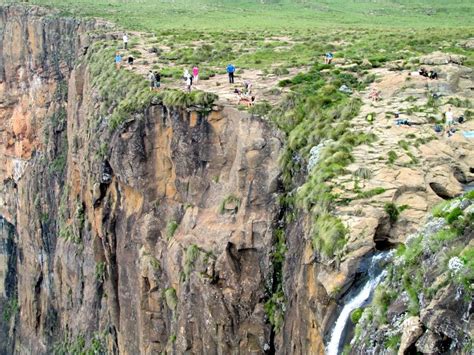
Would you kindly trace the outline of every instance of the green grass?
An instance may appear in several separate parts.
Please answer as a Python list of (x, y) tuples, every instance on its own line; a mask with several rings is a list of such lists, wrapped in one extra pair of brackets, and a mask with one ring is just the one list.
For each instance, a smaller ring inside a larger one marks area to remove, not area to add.
[[(93, 17), (102, 17), (118, 23), (124, 27), (141, 30), (154, 31), (161, 29), (200, 29), (204, 30), (279, 29), (303, 30), (307, 29), (339, 26), (353, 27), (358, 25), (377, 27), (417, 27), (464, 26), (469, 25), (473, 17), (473, 4), (468, 0), (454, 0), (450, 1), (438, 0), (425, 1), (421, 0), (381, 0), (376, 2), (368, 0), (351, 1), (347, 0), (310, 0), (304, 1), (282, 0), (167, 0), (163, 1), (147, 0), (30, 0), (29, 3), (58, 7), (65, 13)], [(2, 0), (7, 3), (11, 0)]]
[(178, 300), (176, 292), (177, 291), (173, 288), (167, 288), (164, 292), (165, 300), (168, 307), (170, 309), (174, 311), (175, 310), (177, 306)]
[(219, 213), (222, 214), (229, 213), (227, 212), (237, 213), (240, 206), (240, 199), (237, 197), (233, 195), (227, 195), (222, 201), (219, 206)]
[(168, 222), (166, 226), (166, 235), (168, 240), (172, 238), (174, 235), (179, 225), (176, 220), (172, 220)]

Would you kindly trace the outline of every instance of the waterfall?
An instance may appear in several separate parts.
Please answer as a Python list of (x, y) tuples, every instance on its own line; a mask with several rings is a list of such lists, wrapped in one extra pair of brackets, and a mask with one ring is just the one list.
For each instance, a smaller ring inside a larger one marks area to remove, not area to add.
[(336, 355), (340, 353), (341, 344), (346, 326), (349, 320), (351, 312), (367, 303), (371, 297), (374, 290), (386, 273), (382, 268), (380, 264), (392, 256), (393, 252), (381, 252), (373, 255), (370, 259), (367, 272), (369, 277), (356, 293), (348, 299), (343, 308), (336, 321), (330, 336), (330, 340), (326, 348), (326, 355)]

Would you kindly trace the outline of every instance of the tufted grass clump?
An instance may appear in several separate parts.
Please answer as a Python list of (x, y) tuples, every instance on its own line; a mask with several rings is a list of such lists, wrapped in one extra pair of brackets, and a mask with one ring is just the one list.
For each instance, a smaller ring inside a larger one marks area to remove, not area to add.
[(193, 268), (195, 263), (199, 256), (201, 251), (197, 245), (193, 244), (186, 249), (184, 266), (183, 271), (184, 277), (186, 280), (189, 276)]
[(168, 222), (166, 226), (166, 235), (169, 241), (174, 235), (179, 225), (176, 220), (172, 220)]
[(237, 213), (237, 212), (240, 207), (240, 199), (234, 195), (227, 195), (222, 201), (219, 206), (219, 212), (220, 214), (224, 214), (227, 212)]
[(317, 217), (316, 221), (313, 227), (312, 239), (313, 247), (327, 257), (331, 258), (346, 245), (346, 241), (347, 229), (337, 217), (327, 213)]
[(176, 309), (178, 301), (176, 291), (174, 288), (167, 288), (164, 292), (165, 300), (168, 307), (170, 309), (174, 311)]
[(391, 202), (387, 203), (385, 203), (384, 207), (384, 211), (388, 214), (391, 225), (392, 224), (396, 223), (401, 212), (397, 205)]

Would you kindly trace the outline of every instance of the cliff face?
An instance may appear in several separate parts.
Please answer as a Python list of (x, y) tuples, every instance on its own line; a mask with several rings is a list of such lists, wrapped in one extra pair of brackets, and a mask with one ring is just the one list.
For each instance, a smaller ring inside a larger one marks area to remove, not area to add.
[(99, 27), (97, 23), (84, 23), (47, 14), (36, 8), (4, 7), (1, 11), (1, 96), (0, 123), (2, 163), (0, 173), (3, 184), (0, 199), (2, 254), (0, 276), (6, 281), (1, 290), (0, 307), (9, 313), (2, 326), (10, 341), (1, 341), (4, 351), (49, 353), (54, 348), (61, 351), (85, 341), (85, 347), (127, 353), (185, 352), (202, 353), (262, 352), (270, 348), (270, 327), (266, 320), (263, 306), (272, 286), (272, 229), (279, 213), (275, 199), (278, 183), (277, 159), (281, 142), (266, 122), (244, 116), (236, 110), (218, 108), (206, 113), (157, 105), (128, 116), (125, 123), (113, 131), (107, 124), (108, 117), (97, 115), (101, 102), (88, 61), (81, 56), (91, 40), (87, 33)]
[[(70, 353), (74, 350), (131, 354), (144, 353), (270, 353), (323, 354), (324, 343), (350, 287), (361, 282), (364, 260), (376, 250), (404, 243), (408, 234), (416, 233), (434, 203), (460, 195), (463, 185), (474, 181), (471, 143), (461, 137), (441, 141), (427, 129), (407, 134), (402, 127), (391, 127), (380, 117), (371, 124), (370, 132), (382, 145), (350, 134), (367, 129), (367, 115), (386, 115), (417, 100), (425, 105), (427, 90), (424, 79), (383, 69), (375, 69), (383, 95), (393, 101), (374, 106), (368, 99), (345, 111), (352, 121), (341, 124), (345, 146), (325, 141), (329, 148), (322, 161), (336, 167), (340, 148), (353, 152), (345, 167), (328, 182), (335, 204), (320, 217), (293, 204), (298, 191), (325, 195), (320, 184), (309, 184), (317, 169), (308, 172), (298, 150), (290, 158), (300, 168), (292, 172), (292, 191), (281, 191), (279, 160), (284, 138), (269, 122), (228, 107), (184, 104), (148, 93), (143, 78), (126, 70), (116, 71), (113, 65), (113, 44), (105, 41), (119, 36), (109, 24), (65, 18), (34, 7), (7, 6), (0, 9), (0, 162), (0, 311), (0, 353)], [(441, 86), (448, 79), (452, 93), (471, 93), (472, 72), (461, 66), (444, 65), (439, 68)], [(379, 321), (381, 327), (365, 328), (375, 342), (369, 346), (355, 340), (353, 352), (377, 349), (391, 336), (384, 333), (385, 315)], [(411, 117), (426, 129), (431, 119), (420, 110)], [(392, 343), (403, 344), (405, 329), (390, 323), (398, 332)], [(318, 160), (319, 147), (311, 147), (310, 160)], [(422, 330), (430, 329), (430, 320), (421, 315)], [(472, 240), (472, 229), (467, 229), (462, 241)], [(317, 245), (340, 243), (324, 250)], [(393, 285), (400, 288), (404, 281), (396, 279)], [(197, 93), (205, 103), (207, 94)], [(410, 88), (403, 87), (410, 76)]]

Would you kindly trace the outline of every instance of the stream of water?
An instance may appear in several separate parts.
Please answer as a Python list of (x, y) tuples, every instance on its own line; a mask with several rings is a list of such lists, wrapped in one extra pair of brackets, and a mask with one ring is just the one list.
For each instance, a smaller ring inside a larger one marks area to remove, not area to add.
[(382, 252), (373, 255), (368, 262), (367, 279), (360, 287), (346, 302), (336, 321), (330, 336), (330, 340), (326, 348), (326, 355), (336, 355), (340, 354), (342, 350), (345, 331), (350, 321), (350, 315), (354, 310), (363, 306), (371, 299), (374, 290), (386, 274), (381, 264), (392, 256), (392, 252)]

